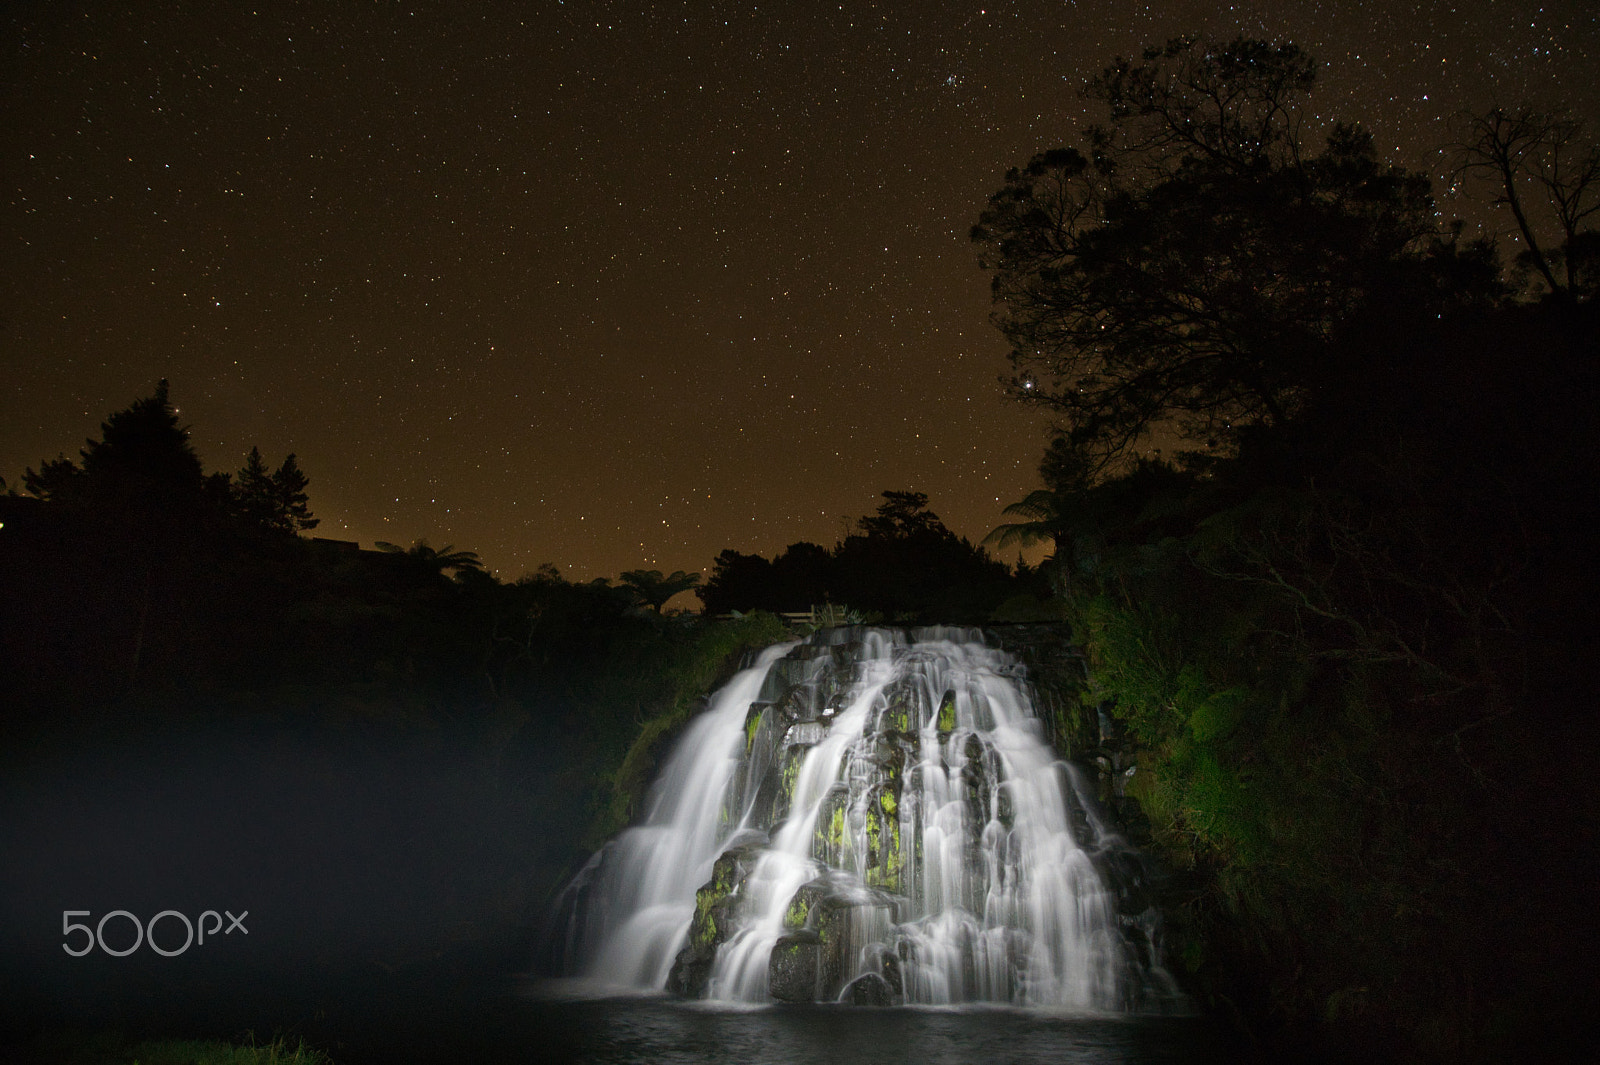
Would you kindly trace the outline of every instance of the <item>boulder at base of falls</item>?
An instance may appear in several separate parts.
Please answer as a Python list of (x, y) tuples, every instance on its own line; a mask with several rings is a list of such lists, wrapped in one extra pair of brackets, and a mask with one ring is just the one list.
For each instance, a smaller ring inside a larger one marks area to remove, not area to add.
[(858, 970), (861, 951), (886, 931), (893, 920), (894, 905), (889, 895), (857, 887), (851, 887), (835, 892), (819, 900), (812, 906), (806, 926), (822, 940), (816, 997), (820, 1001), (836, 1001), (845, 985)]
[(772, 950), (769, 963), (769, 995), (779, 1001), (794, 1003), (807, 1003), (815, 1001), (823, 946), (821, 938), (814, 932), (804, 930), (778, 938)]
[(667, 990), (672, 993), (694, 998), (703, 997), (712, 969), (718, 947), (728, 938), (737, 919), (737, 888), (742, 886), (761, 842), (751, 842), (728, 850), (716, 860), (710, 880), (696, 892), (696, 910), (690, 926), (687, 945), (678, 953), (667, 981)]
[(665, 990), (672, 994), (692, 998), (703, 997), (711, 975), (715, 958), (714, 949), (709, 951), (690, 945), (680, 951), (669, 974)]
[(869, 972), (858, 977), (847, 986), (841, 996), (841, 1001), (852, 1005), (863, 1006), (891, 1006), (895, 997), (888, 981), (881, 975)]

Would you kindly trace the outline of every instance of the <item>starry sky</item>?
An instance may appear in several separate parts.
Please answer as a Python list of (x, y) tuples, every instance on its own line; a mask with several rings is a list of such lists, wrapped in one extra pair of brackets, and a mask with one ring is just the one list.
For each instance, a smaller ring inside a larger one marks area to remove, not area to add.
[(637, 568), (703, 570), (723, 547), (769, 555), (797, 539), (830, 545), (888, 489), (922, 490), (950, 528), (977, 541), (1036, 483), (1047, 418), (1000, 395), (1005, 346), (988, 322), (988, 286), (966, 234), (1007, 167), (1075, 138), (1092, 115), (1078, 89), (1111, 60), (1180, 33), (1294, 40), (1322, 63), (1312, 111), (1366, 124), (1389, 159), (1435, 174), (1443, 213), (1483, 220), (1482, 202), (1453, 198), (1443, 177), (1451, 114), (1500, 104), (1566, 107), (1600, 127), (1600, 6), (1590, 0), (1158, 0), (838, 2), (361, 2), (51, 2), (11, 3), (5, 16), (0, 125), (0, 475), (15, 487), (23, 468), (78, 449), (105, 416), (170, 379), (172, 397), (208, 470), (237, 470), (253, 444), (274, 464), (291, 451), (309, 475), (318, 536), (475, 550), (507, 580), (549, 561), (577, 581)]

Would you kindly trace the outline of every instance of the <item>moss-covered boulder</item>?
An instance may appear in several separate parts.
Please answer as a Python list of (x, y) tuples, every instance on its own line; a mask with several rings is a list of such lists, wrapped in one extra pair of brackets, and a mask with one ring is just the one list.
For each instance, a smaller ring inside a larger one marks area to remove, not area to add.
[(769, 962), (769, 994), (779, 1002), (802, 1003), (817, 1001), (823, 942), (816, 932), (801, 930), (779, 938), (773, 947)]
[(865, 848), (864, 861), (864, 877), (868, 886), (897, 891), (901, 889), (904, 860), (897, 780), (892, 779), (870, 790), (863, 808)]
[(704, 993), (717, 950), (732, 932), (738, 913), (740, 891), (762, 843), (753, 842), (725, 851), (714, 864), (711, 877), (696, 893), (696, 909), (690, 925), (688, 941), (675, 960), (666, 987), (670, 992), (690, 997), (701, 997)]
[(801, 886), (791, 899), (784, 915), (784, 926), (786, 931), (793, 932), (812, 928), (811, 912), (821, 901), (833, 893), (834, 889), (827, 878), (819, 878)]

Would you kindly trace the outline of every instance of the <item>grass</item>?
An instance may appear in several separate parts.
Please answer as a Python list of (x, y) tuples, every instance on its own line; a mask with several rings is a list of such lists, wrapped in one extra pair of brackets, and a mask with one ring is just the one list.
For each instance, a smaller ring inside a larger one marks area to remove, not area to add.
[(281, 1036), (259, 1045), (251, 1033), (245, 1033), (242, 1046), (214, 1040), (162, 1040), (131, 1042), (119, 1033), (103, 1032), (93, 1033), (67, 1032), (42, 1036), (26, 1046), (7, 1049), (28, 1055), (17, 1059), (54, 1065), (335, 1065), (328, 1055), (297, 1040), (292, 1044)]

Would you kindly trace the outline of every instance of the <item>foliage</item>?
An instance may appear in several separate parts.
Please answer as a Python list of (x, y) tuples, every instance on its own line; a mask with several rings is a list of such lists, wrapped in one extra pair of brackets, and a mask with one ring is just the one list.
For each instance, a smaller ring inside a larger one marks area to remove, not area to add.
[(983, 621), (1001, 603), (1021, 590), (1008, 568), (948, 529), (929, 508), (926, 493), (886, 491), (876, 513), (857, 519), (854, 530), (830, 550), (805, 542), (792, 544), (773, 560), (728, 550), (718, 555), (711, 577), (698, 592), (708, 615), (747, 610), (802, 611), (832, 603), (847, 603), (864, 614), (897, 621)]
[(374, 546), (380, 551), (402, 557), (417, 570), (440, 574), (446, 573), (483, 572), (484, 567), (476, 552), (465, 550), (457, 551), (451, 543), (437, 549), (430, 546), (426, 539), (418, 539), (409, 549), (384, 541), (377, 541)]
[(633, 570), (621, 573), (621, 581), (638, 599), (642, 604), (649, 607), (657, 613), (661, 613), (666, 603), (674, 597), (699, 586), (701, 579), (700, 574), (690, 574), (680, 570), (664, 576), (659, 570)]
[[(1568, 301), (1593, 298), (1600, 289), (1600, 234), (1590, 221), (1600, 209), (1600, 146), (1582, 144), (1583, 124), (1563, 114), (1495, 108), (1482, 115), (1462, 116), (1463, 139), (1455, 145), (1458, 176), (1484, 176), (1498, 187), (1493, 203), (1510, 211), (1525, 246), (1516, 263), (1522, 274), (1536, 274), (1549, 296)], [(1547, 216), (1555, 223), (1557, 246), (1547, 247), (1541, 239), (1536, 213)]]
[(731, 664), (746, 652), (776, 644), (788, 635), (780, 618), (767, 612), (757, 612), (706, 627), (668, 673), (671, 691), (659, 710), (640, 723), (637, 734), (607, 783), (609, 795), (589, 829), (586, 839), (591, 847), (596, 847), (626, 826), (634, 816), (670, 740), (681, 731), (709, 693), (729, 674)]
[(278, 1035), (265, 1044), (258, 1043), (252, 1034), (247, 1034), (241, 1045), (214, 1040), (146, 1040), (135, 1043), (115, 1033), (62, 1033), (38, 1037), (26, 1048), (34, 1060), (55, 1062), (59, 1065), (332, 1065), (333, 1060), (324, 1052), (296, 1039), (293, 1043)]
[[(1041, 464), (1044, 487), (1011, 508), (994, 541), (1053, 541), (1052, 583), (1091, 662), (1084, 711), (1110, 710), (1123, 736), (1116, 766), (1138, 766), (1117, 806), (1133, 824), (1148, 815), (1155, 843), (1178, 874), (1167, 906), (1174, 956), (1199, 999), (1279, 1052), (1311, 1046), (1424, 1060), (1480, 1060), (1557, 1041), (1582, 1025), (1596, 936), (1578, 933), (1588, 889), (1572, 863), (1594, 860), (1595, 799), (1572, 788), (1596, 734), (1584, 665), (1594, 654), (1591, 491), (1598, 476), (1591, 412), (1600, 401), (1600, 318), (1584, 280), (1593, 164), (1566, 120), (1494, 112), (1472, 125), (1462, 165), (1493, 174), (1530, 247), (1523, 264), (1544, 280), (1538, 303), (1509, 300), (1490, 251), (1433, 230), (1425, 181), (1379, 162), (1367, 137), (1341, 126), (1317, 156), (1299, 144), (1296, 101), (1313, 83), (1311, 63), (1293, 47), (1240, 41), (1209, 51), (1182, 40), (1106, 70), (1089, 88), (1111, 113), (1083, 152), (1049, 152), (1008, 176), (974, 233), (992, 257), (999, 325), (1013, 344), (1017, 394), (1066, 415)], [(1168, 460), (1144, 448), (1158, 429), (1205, 446)], [(1559, 234), (1539, 243), (1532, 198)]]
[(291, 534), (315, 528), (320, 522), (311, 515), (307, 490), (310, 481), (299, 468), (294, 454), (289, 454), (277, 470), (269, 472), (258, 448), (253, 446), (247, 457), (245, 466), (238, 472), (231, 485), (234, 508), (240, 518), (269, 532)]
[(1455, 266), (1459, 252), (1435, 232), (1427, 179), (1379, 162), (1370, 135), (1352, 126), (1335, 126), (1321, 152), (1313, 155), (1301, 139), (1301, 100), (1314, 82), (1314, 66), (1296, 47), (1240, 39), (1212, 49), (1188, 37), (1145, 51), (1140, 62), (1121, 60), (1089, 83), (1085, 94), (1106, 106), (1108, 124), (1090, 129), (1086, 146), (1044, 152), (1008, 174), (971, 233), (991, 271), (996, 324), (1011, 345), (1013, 395), (1063, 413), (1072, 445), (1102, 464), (1113, 463), (1157, 432), (1224, 452), (1239, 426), (1282, 424), (1342, 373), (1337, 341), (1344, 326), (1377, 299), (1425, 315), (1437, 304), (1436, 275)]

